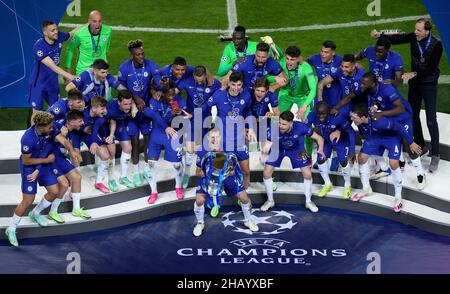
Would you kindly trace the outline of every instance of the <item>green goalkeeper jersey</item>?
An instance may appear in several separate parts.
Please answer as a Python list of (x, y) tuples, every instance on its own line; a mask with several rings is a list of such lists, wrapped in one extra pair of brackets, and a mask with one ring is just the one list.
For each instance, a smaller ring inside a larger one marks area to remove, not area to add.
[[(240, 52), (235, 49), (233, 41), (231, 42), (224, 48), (218, 70), (218, 76), (221, 77), (225, 76), (233, 66), (233, 62), (237, 60), (238, 58), (257, 53), (256, 52), (256, 48), (259, 42), (248, 40), (246, 49), (244, 52)], [(280, 56), (280, 60), (283, 56), (283, 53), (279, 47), (275, 45)], [(274, 56), (271, 48), (269, 51), (270, 56)]]
[(89, 26), (86, 26), (77, 32), (74, 36), (72, 41), (69, 46), (66, 56), (66, 68), (71, 68), (73, 55), (75, 49), (78, 48), (78, 55), (76, 69), (76, 75), (78, 75), (85, 70), (90, 67), (95, 59), (102, 59), (107, 61), (107, 54), (109, 50), (112, 33), (112, 30), (110, 26), (103, 24), (101, 28), (100, 34), (93, 36), (89, 30)]
[[(306, 62), (299, 64), (296, 70), (288, 71), (286, 65), (286, 61), (284, 57), (279, 61), (279, 63), (288, 78), (288, 84), (279, 90), (279, 99), (284, 96), (297, 97), (295, 98), (303, 99), (303, 104), (309, 105), (314, 99), (316, 95), (317, 89), (317, 84), (314, 72), (312, 67)], [(273, 76), (268, 76), (269, 83), (273, 83), (275, 81)]]
[(229, 42), (229, 44), (224, 48), (219, 66), (218, 70), (218, 74), (220, 77), (224, 76), (231, 70), (233, 66), (233, 62), (237, 60), (238, 58), (257, 53), (256, 52), (256, 47), (258, 43), (254, 41), (248, 40), (247, 45), (244, 51), (240, 52), (235, 49), (233, 42)]

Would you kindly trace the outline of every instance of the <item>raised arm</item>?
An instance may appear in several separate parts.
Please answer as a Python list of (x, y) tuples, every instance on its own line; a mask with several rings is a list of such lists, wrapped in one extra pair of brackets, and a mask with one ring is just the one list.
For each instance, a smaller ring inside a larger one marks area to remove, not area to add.
[(65, 71), (55, 64), (53, 60), (48, 56), (47, 55), (41, 62), (51, 69), (54, 72), (62, 76), (66, 79), (71, 81), (71, 80), (75, 79), (75, 76)]
[(325, 77), (318, 83), (317, 88), (317, 94), (318, 100), (319, 102), (323, 100), (323, 92), (324, 86), (331, 84), (333, 82), (333, 78), (329, 75), (328, 75)]

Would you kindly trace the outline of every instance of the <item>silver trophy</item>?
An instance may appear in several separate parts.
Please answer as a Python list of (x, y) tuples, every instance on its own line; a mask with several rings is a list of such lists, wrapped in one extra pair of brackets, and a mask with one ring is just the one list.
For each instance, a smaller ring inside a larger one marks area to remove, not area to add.
[(212, 217), (217, 217), (222, 202), (224, 197), (224, 182), (236, 168), (235, 163), (237, 160), (236, 155), (219, 151), (217, 152), (209, 152), (204, 155), (201, 161), (201, 165), (205, 172), (205, 177), (202, 181), (201, 187), (207, 194), (206, 204), (211, 209), (210, 213)]

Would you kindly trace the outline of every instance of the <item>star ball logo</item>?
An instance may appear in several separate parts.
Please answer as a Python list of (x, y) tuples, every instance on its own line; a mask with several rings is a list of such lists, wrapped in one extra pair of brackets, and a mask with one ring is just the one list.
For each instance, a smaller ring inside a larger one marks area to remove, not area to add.
[(257, 232), (253, 232), (242, 224), (242, 212), (229, 212), (222, 216), (222, 223), (226, 228), (230, 229), (234, 232), (242, 233), (250, 235), (261, 235), (265, 236), (270, 235), (275, 235), (283, 233), (293, 228), (297, 223), (293, 221), (294, 215), (285, 211), (276, 211), (272, 210), (267, 212), (263, 212), (258, 209), (253, 210), (252, 220), (258, 225), (260, 230)]
[(332, 259), (346, 257), (348, 254), (345, 248), (309, 248), (297, 246), (299, 242), (295, 240), (285, 240), (275, 237), (271, 237), (271, 235), (278, 235), (292, 229), (299, 222), (294, 222), (294, 215), (285, 211), (277, 211), (273, 210), (266, 212), (262, 212), (258, 209), (254, 209), (252, 219), (260, 228), (259, 232), (252, 232), (242, 224), (243, 217), (241, 212), (230, 212), (225, 214), (222, 218), (221, 222), (226, 229), (233, 233), (242, 233), (248, 236), (227, 242), (225, 246), (187, 247), (177, 249), (177, 255), (181, 257), (196, 257), (200, 263), (202, 257), (209, 261), (209, 257), (216, 257), (219, 264), (269, 264), (273, 266), (278, 265), (289, 264), (310, 267), (313, 262), (323, 258)]

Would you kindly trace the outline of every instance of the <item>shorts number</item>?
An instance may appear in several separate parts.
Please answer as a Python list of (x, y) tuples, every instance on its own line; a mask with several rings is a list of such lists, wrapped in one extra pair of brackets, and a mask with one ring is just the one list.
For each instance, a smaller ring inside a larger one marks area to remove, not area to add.
[(395, 153), (399, 153), (399, 149), (397, 145), (395, 145), (395, 150), (394, 148), (395, 152)]
[(182, 156), (182, 147), (178, 147), (177, 149), (176, 147), (176, 153), (178, 158), (181, 158)]

